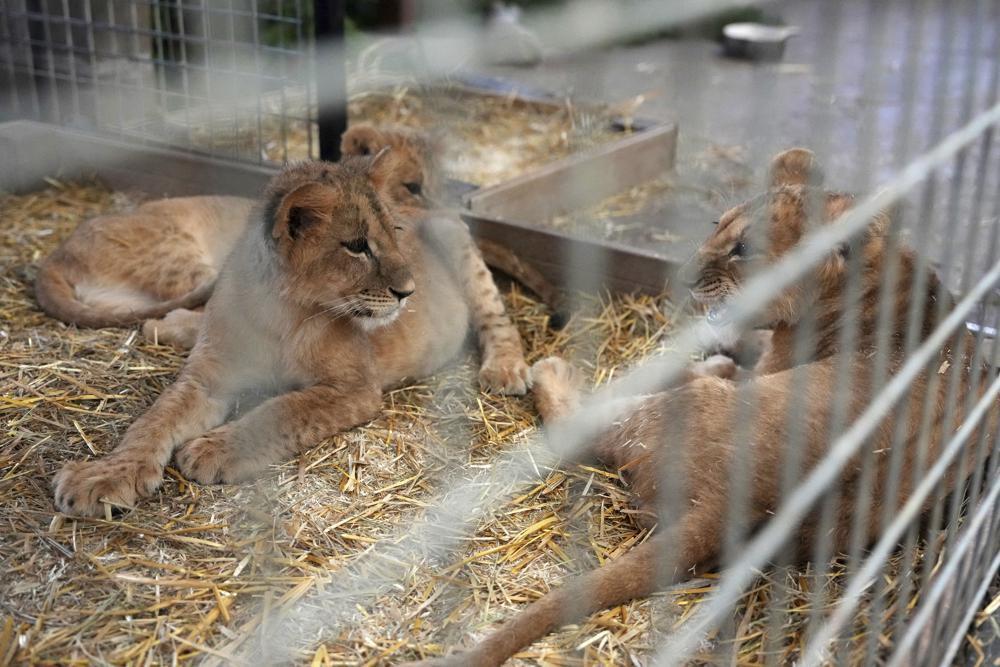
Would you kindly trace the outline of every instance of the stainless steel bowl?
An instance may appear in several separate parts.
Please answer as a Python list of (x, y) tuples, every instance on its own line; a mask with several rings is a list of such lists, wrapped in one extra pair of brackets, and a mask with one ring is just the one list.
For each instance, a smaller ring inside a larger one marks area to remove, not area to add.
[(755, 23), (734, 23), (726, 25), (723, 29), (723, 47), (725, 55), (729, 57), (753, 60), (778, 60), (782, 58), (787, 40), (792, 36), (798, 33), (798, 28), (789, 26), (773, 26)]

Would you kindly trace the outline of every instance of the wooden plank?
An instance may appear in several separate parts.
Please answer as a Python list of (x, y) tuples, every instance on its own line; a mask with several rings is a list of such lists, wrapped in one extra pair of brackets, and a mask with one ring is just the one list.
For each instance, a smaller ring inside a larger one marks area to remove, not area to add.
[(596, 204), (610, 196), (657, 177), (672, 167), (675, 159), (677, 130), (672, 123), (654, 126), (618, 140), (553, 162), (496, 186), (477, 191), (466, 198), (466, 205), (472, 214), (507, 221), (539, 222)]
[(678, 265), (654, 254), (608, 242), (593, 242), (572, 237), (553, 231), (525, 224), (499, 220), (464, 212), (462, 216), (475, 236), (497, 242), (511, 249), (522, 259), (536, 268), (551, 282), (562, 289), (569, 289), (595, 293), (607, 290), (614, 292), (636, 292), (656, 295), (661, 293), (675, 274)]

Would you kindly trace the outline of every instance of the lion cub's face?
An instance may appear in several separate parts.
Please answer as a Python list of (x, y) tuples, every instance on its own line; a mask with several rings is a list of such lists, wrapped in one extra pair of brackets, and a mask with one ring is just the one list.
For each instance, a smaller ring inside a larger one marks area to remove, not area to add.
[(350, 316), (367, 328), (388, 324), (395, 319), (416, 287), (401, 246), (405, 245), (407, 232), (384, 201), (392, 166), (384, 163), (382, 155), (372, 158), (347, 160), (339, 164), (305, 163), (290, 167), (275, 179), (270, 189), (271, 231), (288, 285), (288, 295), (304, 305), (317, 308), (334, 317)]
[[(720, 218), (714, 231), (698, 250), (686, 269), (686, 276), (693, 298), (707, 308), (709, 321), (725, 323), (725, 305), (737, 296), (748, 278), (773, 264), (796, 245), (807, 234), (811, 219), (823, 224), (835, 219), (850, 207), (854, 198), (847, 194), (823, 191), (808, 184), (810, 180), (816, 181), (812, 153), (803, 149), (793, 149), (778, 155), (772, 162), (772, 187), (769, 192), (730, 209)], [(796, 321), (802, 304), (802, 296), (796, 286), (773, 301), (756, 325), (767, 325)], [(843, 252), (832, 252), (830, 259), (817, 267), (816, 276), (820, 284), (840, 281), (845, 269)], [(808, 215), (813, 206), (819, 208), (816, 215)]]
[(424, 210), (433, 207), (440, 194), (438, 155), (440, 148), (437, 141), (429, 135), (406, 128), (377, 128), (368, 124), (357, 124), (350, 127), (343, 135), (341, 141), (341, 151), (344, 156), (365, 156), (374, 155), (386, 148), (390, 148), (388, 158), (393, 164), (389, 187), (389, 193), (395, 205), (409, 209), (408, 213), (413, 213), (413, 209)]

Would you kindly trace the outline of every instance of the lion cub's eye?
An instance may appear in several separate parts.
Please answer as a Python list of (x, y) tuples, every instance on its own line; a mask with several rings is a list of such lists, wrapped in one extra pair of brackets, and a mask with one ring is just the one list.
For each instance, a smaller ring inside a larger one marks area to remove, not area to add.
[(410, 194), (416, 196), (420, 196), (422, 193), (422, 184), (415, 182), (408, 182), (403, 184)]
[(739, 241), (735, 245), (730, 252), (730, 257), (746, 257), (748, 250), (747, 246), (744, 241)]
[(364, 237), (350, 241), (342, 242), (342, 245), (350, 254), (358, 256), (371, 256), (371, 251), (367, 241)]

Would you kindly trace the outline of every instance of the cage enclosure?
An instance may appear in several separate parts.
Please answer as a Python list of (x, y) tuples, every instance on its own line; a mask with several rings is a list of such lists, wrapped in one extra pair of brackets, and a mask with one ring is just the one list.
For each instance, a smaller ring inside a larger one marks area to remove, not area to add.
[[(407, 27), (374, 36), (345, 21), (345, 3), (320, 0), (0, 0), (0, 517), (8, 527), (0, 535), (0, 662), (393, 664), (454, 654), (455, 665), (509, 636), (547, 635), (510, 651), (512, 664), (940, 665), (989, 662), (1000, 653), (996, 573), (1000, 563), (1000, 415), (996, 296), (1000, 279), (1000, 167), (994, 146), (1000, 115), (1000, 7), (989, 0), (788, 1), (747, 8), (722, 0), (686, 3), (527, 2), (523, 11), (455, 12), (403, 2), (377, 4)], [(88, 520), (56, 512), (50, 482), (62, 463), (111, 453), (129, 426), (176, 377), (186, 355), (130, 328), (86, 329), (63, 325), (39, 311), (31, 290), (38, 263), (83, 220), (165, 196), (220, 193), (256, 197), (286, 163), (335, 158), (347, 120), (444, 133), (450, 203), (477, 237), (498, 242), (572, 296), (576, 311), (564, 331), (550, 328), (546, 308), (514, 283), (502, 295), (532, 363), (556, 355), (575, 363), (581, 382), (580, 409), (542, 424), (532, 399), (478, 391), (475, 354), (384, 393), (378, 418), (318, 443), (251, 484), (197, 485), (169, 466), (161, 490), (122, 512)], [(782, 61), (728, 61), (710, 39), (727, 23), (782, 21), (793, 24)], [(724, 499), (718, 513), (696, 526), (713, 557), (674, 581), (681, 519), (704, 506), (706, 488)], [(546, 58), (535, 68), (489, 66), (476, 58), (496, 36), (539, 40)], [(638, 591), (626, 601), (576, 578), (650, 552), (652, 566), (611, 581)], [(584, 454), (613, 437), (623, 450), (671, 451), (661, 468), (641, 457), (622, 466), (597, 464)], [(692, 363), (721, 350), (746, 366), (735, 378), (687, 378)], [(813, 150), (808, 167), (785, 169), (768, 158), (797, 144)], [(638, 478), (661, 490), (651, 523)], [(684, 310), (689, 288), (706, 304)], [(349, 19), (373, 8), (346, 3)], [(702, 467), (672, 465), (702, 455)], [(547, 604), (555, 618), (531, 621)]]

